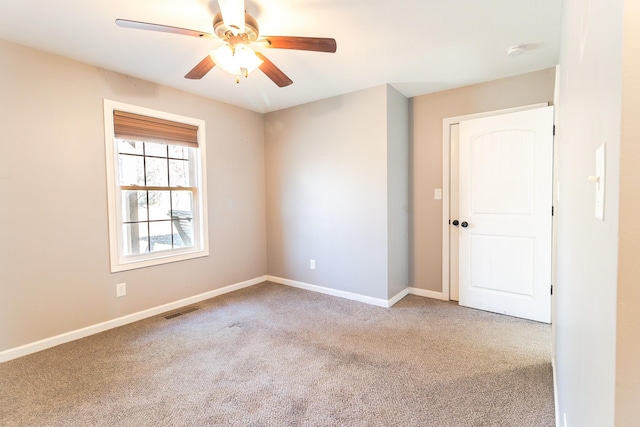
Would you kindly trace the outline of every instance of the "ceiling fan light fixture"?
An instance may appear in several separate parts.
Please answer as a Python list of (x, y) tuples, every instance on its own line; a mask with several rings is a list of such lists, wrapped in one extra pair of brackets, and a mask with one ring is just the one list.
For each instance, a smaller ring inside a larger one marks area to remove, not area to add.
[(237, 76), (246, 76), (260, 66), (263, 61), (256, 56), (255, 52), (244, 44), (240, 44), (233, 46), (226, 44), (211, 51), (210, 55), (215, 64), (228, 73)]
[(234, 57), (241, 69), (244, 69), (246, 73), (250, 73), (256, 69), (261, 65), (263, 61), (259, 58), (258, 58), (253, 50), (245, 45), (236, 45), (235, 48)]

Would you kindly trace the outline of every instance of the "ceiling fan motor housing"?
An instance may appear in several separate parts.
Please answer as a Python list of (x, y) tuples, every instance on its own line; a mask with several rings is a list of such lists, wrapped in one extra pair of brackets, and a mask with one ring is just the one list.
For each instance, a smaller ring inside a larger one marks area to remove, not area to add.
[[(259, 35), (259, 29), (257, 21), (252, 16), (245, 12), (245, 32), (237, 35), (242, 37), (246, 43), (256, 41)], [(229, 28), (225, 26), (221, 13), (219, 12), (214, 16), (213, 23), (214, 33), (220, 38), (224, 40), (229, 38), (234, 35)]]

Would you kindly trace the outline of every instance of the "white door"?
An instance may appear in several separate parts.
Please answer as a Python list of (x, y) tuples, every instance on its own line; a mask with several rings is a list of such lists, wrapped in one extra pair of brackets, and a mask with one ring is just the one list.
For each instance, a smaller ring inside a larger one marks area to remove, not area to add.
[(460, 122), (459, 167), (459, 303), (464, 306), (550, 323), (550, 307), (552, 224), (553, 107), (542, 108)]
[[(450, 129), (450, 203), (449, 212), (450, 218), (455, 218), (459, 225), (459, 222), (459, 191), (459, 124), (451, 124)], [(451, 224), (452, 220), (450, 220), (449, 235), (449, 300), (459, 301), (459, 226)]]

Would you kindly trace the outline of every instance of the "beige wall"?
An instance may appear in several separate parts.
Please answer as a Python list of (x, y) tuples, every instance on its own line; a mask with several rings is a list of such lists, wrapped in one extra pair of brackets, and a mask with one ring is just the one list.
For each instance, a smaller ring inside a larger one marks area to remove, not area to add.
[(540, 71), (451, 90), (415, 97), (412, 101), (412, 139), (411, 190), (410, 197), (412, 201), (410, 236), (410, 284), (414, 287), (437, 292), (442, 292), (442, 207), (441, 200), (434, 200), (434, 189), (442, 188), (442, 135), (443, 119), (452, 117), (544, 102), (553, 102), (555, 69), (548, 69)]
[[(262, 276), (266, 273), (266, 237), (265, 228), (263, 119), (262, 115), (5, 42), (0, 42), (0, 92), (2, 99), (0, 103), (0, 225), (2, 233), (0, 252), (0, 351), (88, 326), (239, 282)], [(109, 265), (103, 105), (105, 98), (206, 120), (210, 257), (111, 274)], [(127, 282), (127, 297), (115, 298), (115, 283)]]
[[(569, 0), (564, 2), (559, 73), (559, 108), (556, 143), (558, 144), (560, 195), (557, 211), (558, 220), (557, 259), (557, 282), (553, 288), (556, 300), (555, 339), (558, 396), (560, 421), (568, 426), (612, 426), (614, 422), (615, 388), (617, 287), (621, 101), (622, 87), (622, 44), (623, 0)], [(595, 150), (606, 142), (605, 221), (595, 218), (595, 185), (586, 178), (595, 173)]]
[(640, 329), (640, 270), (637, 263), (640, 258), (640, 145), (640, 121), (640, 55), (640, 30), (637, 24), (640, 13), (640, 3), (636, 0), (624, 0), (624, 33), (621, 146), (620, 187), (619, 250), (618, 271), (616, 366), (616, 425), (622, 427), (636, 424), (640, 416), (638, 404), (640, 397), (640, 340), (638, 336)]
[[(273, 276), (383, 300), (388, 298), (389, 261), (388, 254), (389, 201), (388, 194), (388, 132), (388, 94), (399, 95), (384, 85), (267, 114), (265, 120), (268, 258), (268, 273)], [(316, 270), (309, 269), (309, 259), (316, 259)], [(400, 262), (395, 259), (391, 261), (394, 267)], [(400, 145), (390, 148), (394, 152)], [(394, 277), (400, 276), (394, 269)]]

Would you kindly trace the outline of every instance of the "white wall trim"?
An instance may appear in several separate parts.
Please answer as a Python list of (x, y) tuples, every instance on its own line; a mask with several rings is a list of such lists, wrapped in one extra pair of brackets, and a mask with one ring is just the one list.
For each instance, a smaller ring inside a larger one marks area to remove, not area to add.
[(364, 295), (347, 292), (325, 287), (283, 278), (268, 275), (266, 280), (276, 283), (311, 291), (330, 295), (378, 306), (387, 308), (391, 307), (408, 294), (440, 300), (448, 300), (448, 298), (444, 298), (443, 294), (440, 292), (411, 287), (407, 287), (388, 300), (370, 297)]
[(40, 351), (62, 344), (131, 323), (208, 299), (244, 288), (249, 287), (267, 280), (267, 276), (261, 276), (252, 279), (210, 291), (135, 313), (65, 333), (0, 352), (0, 363)]
[(388, 300), (388, 307), (391, 307), (401, 300), (410, 293), (409, 290), (410, 288), (407, 287)]
[(561, 427), (560, 411), (558, 397), (557, 373), (556, 368), (556, 361), (555, 354), (552, 358), (552, 373), (553, 381), (554, 401), (555, 411), (556, 427)]
[(404, 290), (388, 300), (366, 296), (364, 295), (348, 292), (311, 284), (273, 276), (267, 276), (267, 280), (276, 283), (289, 286), (311, 291), (361, 302), (381, 307), (388, 308), (404, 297), (408, 293)]
[(110, 320), (27, 344), (0, 352), (0, 363), (18, 358), (111, 329), (122, 326), (195, 303), (267, 281), (329, 295), (335, 296), (386, 308), (391, 307), (403, 298), (409, 294), (435, 299), (444, 300), (443, 293), (410, 287), (404, 289), (388, 300), (348, 292), (278, 277), (265, 275), (193, 296)]
[(447, 118), (443, 119), (442, 182), (442, 298), (438, 299), (449, 300), (450, 296), (449, 257), (449, 226), (450, 194), (450, 127), (461, 122), (461, 121), (485, 117), (545, 107), (549, 105), (547, 102), (536, 104), (478, 113)]
[(447, 298), (445, 298), (443, 293), (441, 292), (434, 291), (428, 290), (412, 287), (408, 288), (408, 294), (434, 299), (441, 300), (448, 300), (448, 296)]

